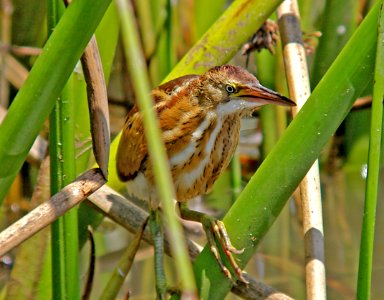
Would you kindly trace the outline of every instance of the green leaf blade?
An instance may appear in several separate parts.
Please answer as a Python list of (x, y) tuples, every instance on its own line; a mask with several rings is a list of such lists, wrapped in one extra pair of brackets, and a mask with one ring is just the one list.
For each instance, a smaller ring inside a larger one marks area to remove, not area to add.
[[(244, 253), (239, 256), (239, 265), (244, 267), (254, 253), (259, 242), (276, 219), (286, 202), (310, 167), (318, 157), (323, 147), (349, 111), (354, 101), (372, 80), (376, 39), (376, 27), (379, 5), (376, 5), (365, 19), (359, 28), (320, 82), (298, 115), (250, 181), (224, 219), (229, 234), (235, 247), (245, 249)], [(210, 299), (223, 299), (229, 291), (231, 284), (220, 271), (209, 251), (206, 247), (194, 264), (198, 284), (203, 295)], [(359, 47), (359, 51), (354, 50)]]
[(47, 42), (42, 53), (36, 62), (26, 82), (15, 98), (0, 128), (0, 160), (2, 164), (0, 171), (0, 200), (4, 198), (13, 179), (20, 168), (34, 140), (38, 134), (44, 121), (47, 117), (79, 58), (106, 10), (111, 0), (102, 0), (95, 6), (93, 0), (73, 1)]

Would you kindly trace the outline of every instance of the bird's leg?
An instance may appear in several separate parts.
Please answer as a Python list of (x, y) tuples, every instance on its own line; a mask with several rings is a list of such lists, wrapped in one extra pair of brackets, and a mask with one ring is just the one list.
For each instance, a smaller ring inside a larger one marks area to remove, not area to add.
[(166, 277), (165, 277), (163, 257), (164, 251), (164, 239), (160, 213), (158, 209), (154, 209), (150, 208), (149, 224), (154, 246), (154, 257), (155, 275), (156, 287), (157, 299), (160, 300), (165, 299), (167, 291)]
[(219, 252), (218, 246), (217, 239), (225, 255), (228, 259), (230, 264), (239, 280), (247, 285), (248, 281), (244, 278), (242, 269), (238, 265), (232, 254), (241, 254), (245, 249), (238, 250), (231, 243), (230, 239), (227, 233), (224, 223), (217, 219), (206, 214), (196, 211), (189, 209), (186, 203), (179, 202), (180, 215), (183, 219), (193, 221), (200, 222), (202, 225), (207, 237), (207, 240), (210, 246), (210, 249), (215, 258), (224, 274), (234, 283), (230, 272), (224, 264)]

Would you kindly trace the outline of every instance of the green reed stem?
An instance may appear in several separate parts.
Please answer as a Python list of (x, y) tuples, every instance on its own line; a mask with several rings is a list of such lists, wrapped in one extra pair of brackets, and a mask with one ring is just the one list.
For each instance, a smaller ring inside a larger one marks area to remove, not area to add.
[[(62, 217), (52, 224), (51, 229), (51, 259), (52, 267), (51, 271), (52, 275), (52, 299), (65, 299), (67, 294), (66, 288), (65, 259), (65, 254), (64, 221)], [(60, 101), (56, 101), (54, 108), (51, 113), (50, 118), (50, 133), (49, 137), (50, 147), (50, 169), (51, 191), (51, 195), (56, 194), (62, 187), (63, 170), (59, 159), (62, 155), (62, 147), (60, 125)], [(63, 12), (64, 4), (58, 0), (48, 1), (48, 35), (52, 32), (57, 24)]]
[[(73, 209), (53, 223), (51, 232), (52, 236), (51, 242), (52, 260), (52, 294), (54, 299), (80, 299), (80, 272), (79, 270), (77, 209)], [(50, 133), (51, 183), (51, 193), (52, 195), (60, 191), (64, 186), (68, 184), (76, 177), (75, 158), (74, 131), (74, 104), (70, 84), (72, 77), (62, 91), (61, 96), (56, 103), (50, 118), (51, 129)], [(48, 29), (50, 33), (53, 30), (64, 11), (64, 6), (62, 1), (58, 0), (51, 0), (48, 6)]]
[(379, 18), (378, 34), (376, 54), (373, 94), (371, 113), (371, 126), (368, 159), (368, 170), (365, 195), (365, 201), (360, 248), (359, 267), (357, 289), (357, 299), (370, 299), (373, 253), (376, 210), (379, 181), (380, 161), (383, 117), (384, 76), (384, 23), (383, 2), (382, 0)]
[(235, 152), (234, 156), (232, 158), (230, 165), (230, 171), (231, 179), (232, 193), (233, 197), (232, 198), (232, 202), (234, 202), (242, 191), (242, 171), (239, 153)]
[(0, 126), (0, 161), (2, 166), (0, 170), (0, 203), (4, 199), (14, 178), (20, 169), (30, 149), (44, 122), (48, 116), (75, 66), (82, 52), (101, 19), (111, 0), (99, 0), (96, 6), (93, 0), (83, 0), (81, 1), (73, 1), (66, 11), (45, 45), (43, 51), (39, 56), (22, 88), (18, 92), (12, 103), (5, 118)]

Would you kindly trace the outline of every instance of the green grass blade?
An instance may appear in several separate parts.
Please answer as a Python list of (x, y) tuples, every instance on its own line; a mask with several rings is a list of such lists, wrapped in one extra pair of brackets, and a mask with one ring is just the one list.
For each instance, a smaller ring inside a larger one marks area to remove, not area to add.
[[(275, 220), (286, 202), (310, 167), (318, 157), (323, 147), (342, 121), (356, 99), (373, 78), (372, 74), (376, 40), (376, 28), (379, 5), (375, 5), (324, 77), (320, 82), (302, 109), (260, 167), (235, 203), (224, 218), (224, 222), (235, 247), (240, 249), (244, 247), (245, 251), (239, 258), (239, 265), (244, 267), (255, 251), (257, 245)], [(196, 261), (194, 265), (197, 282), (203, 297), (207, 299), (223, 299), (230, 289), (231, 285), (218, 268), (217, 264), (206, 247)]]
[(26, 82), (15, 98), (0, 128), (0, 161), (2, 165), (0, 169), (0, 201), (2, 201), (9, 188), (15, 176), (20, 169), (33, 142), (40, 130), (44, 121), (52, 109), (54, 104), (84, 49), (106, 10), (111, 0), (100, 0), (96, 6), (93, 0), (75, 0), (66, 11), (55, 30), (45, 45), (43, 52), (37, 60)]
[(312, 86), (315, 86), (320, 80), (339, 53), (352, 34), (356, 27), (356, 23), (359, 5), (358, 1), (354, 0), (347, 0), (343, 1), (335, 0), (328, 0), (326, 3), (323, 22), (321, 31), (322, 35), (319, 40), (319, 44), (316, 50), (315, 60), (314, 62), (312, 74)]
[(383, 1), (381, 1), (381, 7), (379, 20), (378, 37), (376, 56), (374, 82), (371, 115), (371, 126), (368, 159), (368, 170), (366, 186), (364, 211), (362, 229), (359, 264), (357, 291), (357, 299), (371, 299), (371, 290), (372, 265), (373, 257), (374, 235), (375, 228), (376, 210), (378, 191), (381, 147), (383, 116), (384, 77), (384, 22)]
[(151, 160), (156, 162), (153, 166), (154, 177), (156, 185), (158, 189), (158, 193), (169, 228), (168, 232), (170, 237), (172, 251), (178, 268), (182, 291), (192, 296), (196, 289), (192, 269), (187, 250), (181, 225), (176, 214), (173, 201), (174, 197), (174, 189), (165, 150), (161, 138), (158, 122), (153, 106), (153, 102), (150, 96), (150, 89), (148, 77), (146, 73), (146, 65), (140, 47), (139, 37), (135, 28), (134, 17), (132, 10), (123, 0), (117, 1), (123, 36), (124, 49), (128, 64), (129, 70), (132, 75), (133, 84), (137, 98), (137, 103), (140, 109), (143, 113), (144, 126), (145, 134)]

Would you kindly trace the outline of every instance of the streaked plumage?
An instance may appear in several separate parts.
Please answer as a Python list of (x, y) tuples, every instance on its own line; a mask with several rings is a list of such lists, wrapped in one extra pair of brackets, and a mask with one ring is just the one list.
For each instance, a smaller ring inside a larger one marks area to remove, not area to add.
[[(168, 156), (176, 193), (177, 200), (183, 202), (210, 191), (215, 181), (228, 165), (239, 141), (240, 123), (241, 117), (249, 115), (261, 105), (272, 103), (283, 105), (295, 105), (292, 101), (261, 86), (254, 76), (240, 67), (228, 65), (213, 68), (202, 75), (189, 75), (181, 77), (166, 83), (153, 90), (152, 94), (160, 124), (163, 139)], [(135, 106), (128, 115), (123, 131), (117, 154), (117, 168), (119, 176), (123, 181), (127, 181), (127, 188), (130, 193), (139, 198), (151, 202), (152, 207), (157, 206), (156, 191), (152, 170), (152, 163), (149, 157), (143, 129), (142, 115)]]

